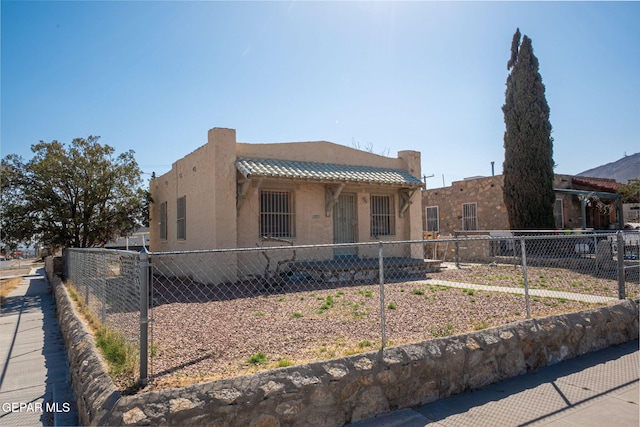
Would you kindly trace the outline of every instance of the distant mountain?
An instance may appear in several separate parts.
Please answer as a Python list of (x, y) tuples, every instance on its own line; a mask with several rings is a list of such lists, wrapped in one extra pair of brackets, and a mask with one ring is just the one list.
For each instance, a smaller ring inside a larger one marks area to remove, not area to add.
[(577, 174), (577, 176), (584, 176), (600, 178), (613, 178), (618, 182), (626, 184), (631, 179), (640, 178), (640, 152), (632, 155), (626, 156), (617, 161), (593, 168)]

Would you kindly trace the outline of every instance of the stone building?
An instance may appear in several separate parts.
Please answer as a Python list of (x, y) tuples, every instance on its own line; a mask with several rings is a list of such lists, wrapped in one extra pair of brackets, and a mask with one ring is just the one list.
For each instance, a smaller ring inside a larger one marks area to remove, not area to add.
[[(444, 235), (454, 234), (454, 231), (479, 230), (509, 230), (508, 217), (502, 194), (503, 175), (473, 178), (453, 182), (451, 186), (422, 191), (422, 203), (424, 211), (424, 231)], [(554, 208), (557, 229), (619, 229), (623, 227), (619, 195), (615, 193), (619, 185), (612, 179), (582, 177), (556, 174), (554, 178), (554, 190), (556, 194), (556, 202)]]

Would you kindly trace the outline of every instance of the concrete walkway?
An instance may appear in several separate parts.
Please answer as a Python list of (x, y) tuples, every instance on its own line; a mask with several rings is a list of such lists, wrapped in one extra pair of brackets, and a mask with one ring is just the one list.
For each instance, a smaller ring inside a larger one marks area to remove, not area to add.
[[(547, 297), (592, 303), (605, 303), (619, 300), (618, 298), (559, 291), (554, 291), (542, 289), (529, 289), (529, 296)], [(474, 290), (493, 292), (497, 292), (524, 295), (525, 291), (524, 288), (494, 286), (456, 282), (433, 279), (414, 281), (413, 283), (420, 283)]]
[(44, 275), (44, 268), (32, 268), (19, 285), (6, 299), (6, 303), (0, 312), (0, 426), (71, 426), (78, 425), (76, 405), (69, 383), (68, 363), (65, 348), (56, 317), (55, 302), (50, 286)]
[(553, 365), (531, 373), (490, 385), (480, 390), (461, 394), (413, 409), (400, 410), (351, 424), (350, 427), (420, 427), (425, 426), (468, 427), (531, 426), (576, 427), (636, 427), (640, 425), (639, 408), (640, 392), (639, 388), (640, 354), (638, 340), (612, 347)]

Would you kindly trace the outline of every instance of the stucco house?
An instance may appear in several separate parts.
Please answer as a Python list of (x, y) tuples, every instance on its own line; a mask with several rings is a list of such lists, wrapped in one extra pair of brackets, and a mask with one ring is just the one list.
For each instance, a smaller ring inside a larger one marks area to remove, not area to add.
[[(425, 220), (424, 225), (425, 231), (442, 235), (452, 234), (456, 231), (473, 230), (508, 230), (509, 226), (506, 208), (503, 201), (503, 175), (472, 178), (454, 182), (448, 187), (425, 190), (421, 193)], [(583, 177), (555, 174), (554, 179), (556, 229), (619, 229), (623, 228), (622, 209), (619, 195), (615, 193), (620, 184), (611, 179)]]
[[(287, 242), (298, 245), (367, 242), (383, 240), (409, 240), (422, 238), (422, 211), (419, 191), (422, 187), (420, 152), (408, 150), (399, 152), (397, 158), (390, 158), (324, 141), (256, 144), (237, 142), (235, 129), (214, 128), (209, 130), (207, 143), (174, 163), (170, 171), (150, 181), (150, 190), (153, 202), (150, 208), (150, 250), (156, 252), (235, 248), (252, 248)], [(366, 256), (359, 247), (342, 247), (324, 256), (333, 257), (347, 256), (358, 257)]]

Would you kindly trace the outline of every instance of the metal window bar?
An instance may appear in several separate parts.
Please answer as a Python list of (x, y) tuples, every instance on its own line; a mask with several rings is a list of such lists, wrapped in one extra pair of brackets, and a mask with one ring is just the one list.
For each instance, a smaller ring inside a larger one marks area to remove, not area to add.
[(186, 195), (177, 199), (177, 239), (182, 240), (186, 240)]
[(263, 190), (260, 194), (260, 237), (266, 237), (289, 238), (295, 237), (295, 214), (293, 208), (294, 207), (292, 191), (272, 191)]
[(370, 199), (371, 211), (371, 236), (390, 236), (395, 235), (395, 220), (394, 197), (391, 195), (371, 195)]
[(439, 206), (427, 206), (425, 209), (426, 232), (439, 232)]
[(161, 240), (167, 240), (167, 203), (166, 201), (160, 204), (160, 231), (159, 235)]
[(466, 203), (462, 205), (462, 226), (463, 230), (478, 230), (477, 215), (477, 203), (473, 203)]

